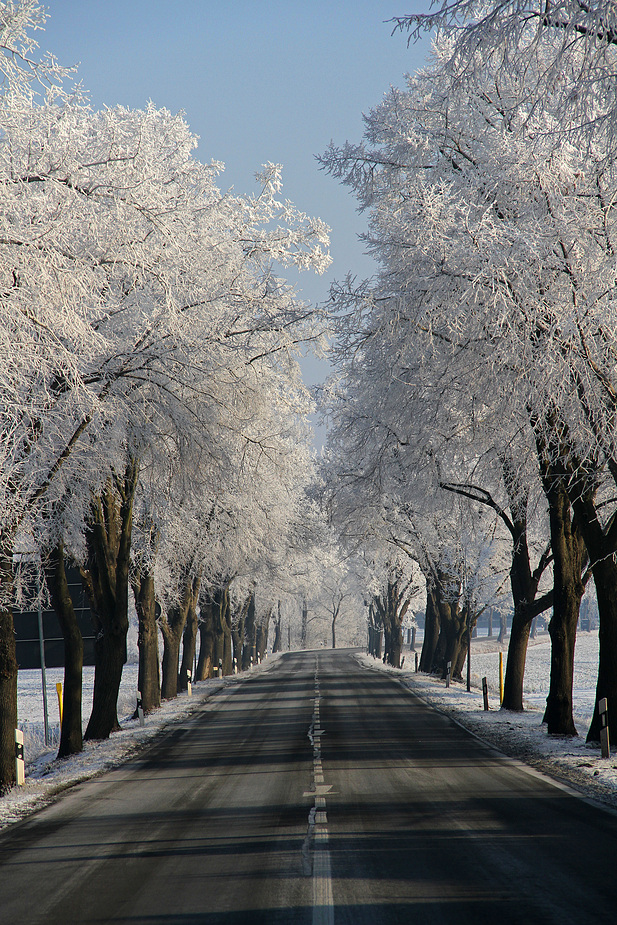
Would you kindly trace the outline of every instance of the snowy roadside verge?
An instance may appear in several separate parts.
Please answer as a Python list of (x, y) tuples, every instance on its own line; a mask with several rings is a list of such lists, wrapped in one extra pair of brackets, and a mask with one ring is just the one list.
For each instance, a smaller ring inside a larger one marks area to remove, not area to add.
[(86, 742), (82, 753), (60, 760), (56, 758), (57, 749), (46, 749), (26, 766), (26, 779), (23, 787), (15, 787), (0, 799), (0, 830), (54, 801), (60, 793), (73, 785), (94, 777), (130, 759), (152, 742), (154, 738), (199, 709), (216, 693), (268, 669), (279, 657), (270, 655), (262, 664), (247, 671), (220, 679), (213, 679), (193, 684), (191, 698), (185, 692), (173, 700), (163, 702), (161, 708), (147, 715), (143, 728), (129, 713), (120, 720), (122, 729), (106, 740)]
[[(589, 687), (588, 678), (582, 678), (583, 686), (575, 690), (575, 722), (580, 736), (573, 738), (549, 736), (542, 721), (545, 696), (539, 692), (532, 672), (530, 683), (534, 690), (525, 701), (525, 712), (521, 714), (499, 709), (498, 689), (489, 682), (491, 710), (484, 712), (480, 676), (472, 672), (472, 690), (467, 693), (465, 684), (453, 683), (447, 689), (444, 681), (430, 675), (395, 669), (368, 655), (357, 654), (356, 658), (364, 667), (393, 674), (409, 689), (430, 705), (448, 715), (470, 731), (508, 756), (516, 759), (590, 798), (617, 809), (617, 752), (602, 760), (599, 746), (586, 746), (585, 737), (593, 708), (593, 688)], [(597, 644), (593, 637), (588, 644), (577, 642), (581, 660), (594, 664), (587, 650)], [(547, 643), (544, 656), (548, 657), (550, 649)], [(549, 678), (547, 669), (544, 682)]]

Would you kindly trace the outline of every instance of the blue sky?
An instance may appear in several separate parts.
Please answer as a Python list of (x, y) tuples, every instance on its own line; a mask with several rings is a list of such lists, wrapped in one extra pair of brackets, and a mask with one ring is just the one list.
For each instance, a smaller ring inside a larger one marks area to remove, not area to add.
[[(352, 195), (319, 169), (315, 158), (330, 142), (359, 141), (363, 132), (362, 114), (377, 104), (390, 85), (399, 85), (422, 64), (429, 47), (428, 38), (408, 48), (405, 34), (392, 34), (391, 17), (428, 8), (428, 0), (364, 0), (108, 0), (46, 0), (49, 18), (44, 32), (36, 34), (41, 49), (52, 51), (63, 65), (79, 64), (78, 74), (95, 107), (118, 104), (141, 108), (148, 100), (173, 112), (184, 111), (192, 131), (200, 137), (198, 155), (202, 160), (219, 159), (227, 165), (219, 183), (243, 193), (252, 189), (254, 173), (266, 160), (283, 164), (284, 195), (306, 213), (319, 216), (331, 226), (333, 265), (322, 279), (303, 273), (300, 282), (304, 297), (312, 302), (327, 299), (329, 283), (349, 272), (362, 278), (371, 274), (372, 266), (356, 236), (365, 227)], [(319, 378), (323, 370), (312, 365), (307, 368), (307, 379)]]

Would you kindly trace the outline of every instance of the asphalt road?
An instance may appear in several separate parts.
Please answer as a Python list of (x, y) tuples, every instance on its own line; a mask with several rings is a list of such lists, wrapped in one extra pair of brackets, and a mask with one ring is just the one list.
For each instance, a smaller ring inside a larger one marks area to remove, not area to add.
[(617, 903), (617, 818), (507, 760), (411, 695), (391, 676), (360, 668), (348, 651), (286, 654), (266, 672), (232, 686), (204, 703), (190, 718), (128, 765), (67, 791), (58, 802), (0, 835), (0, 922), (13, 925), (91, 923), (246, 923), (312, 923), (480, 923), (614, 923)]

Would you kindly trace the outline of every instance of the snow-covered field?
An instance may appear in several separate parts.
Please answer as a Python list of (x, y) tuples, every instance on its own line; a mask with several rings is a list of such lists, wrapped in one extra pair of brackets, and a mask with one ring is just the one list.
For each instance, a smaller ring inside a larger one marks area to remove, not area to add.
[[(407, 652), (403, 671), (397, 671), (366, 655), (357, 655), (360, 662), (373, 669), (395, 673), (423, 698), (502, 750), (598, 799), (617, 807), (617, 756), (602, 760), (598, 747), (585, 746), (585, 736), (593, 712), (598, 653), (598, 634), (580, 633), (576, 643), (575, 687), (575, 719), (579, 734), (578, 739), (549, 738), (541, 721), (548, 687), (550, 648), (549, 635), (539, 636), (529, 647), (525, 679), (526, 713), (518, 714), (499, 710), (499, 642), (485, 637), (474, 640), (472, 654), (472, 690), (468, 695), (465, 685), (453, 683), (448, 690), (440, 680), (413, 672), (413, 653)], [(0, 827), (12, 822), (54, 798), (57, 793), (73, 783), (120, 763), (167, 725), (179, 721), (212, 693), (237, 680), (233, 678), (203, 682), (194, 686), (191, 699), (185, 694), (163, 705), (161, 710), (147, 717), (144, 728), (131, 718), (136, 702), (137, 666), (129, 664), (125, 666), (119, 701), (119, 714), (124, 728), (106, 741), (86, 744), (83, 754), (60, 761), (55, 760), (56, 749), (44, 746), (41, 675), (39, 671), (22, 671), (19, 676), (19, 721), (25, 730), (27, 769), (26, 784), (0, 799)], [(50, 722), (57, 730), (59, 718), (56, 684), (62, 677), (62, 669), (47, 671), (47, 681)], [(84, 721), (88, 718), (92, 695), (93, 669), (84, 669)], [(484, 713), (480, 682), (484, 675), (488, 680), (491, 710)], [(276, 657), (271, 657), (253, 671), (266, 671)]]

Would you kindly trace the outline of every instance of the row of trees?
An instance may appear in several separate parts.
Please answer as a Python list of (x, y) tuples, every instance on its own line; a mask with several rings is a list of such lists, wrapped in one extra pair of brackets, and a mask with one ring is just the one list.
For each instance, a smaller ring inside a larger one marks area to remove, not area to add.
[[(564, 2), (551, 7), (517, 2), (487, 6), (461, 0), (433, 13), (394, 21), (402, 29), (438, 28), (431, 63), (402, 90), (392, 89), (367, 117), (364, 142), (331, 147), (321, 156), (322, 167), (352, 188), (369, 217), (366, 241), (380, 268), (375, 279), (361, 284), (349, 278), (333, 292), (340, 319), (333, 355), (338, 374), (331, 386), (327, 411), (333, 423), (328, 464), (331, 503), (344, 536), (352, 545), (375, 544), (413, 559), (425, 578), (427, 625), (421, 668), (443, 671), (448, 660), (460, 674), (466, 638), (482, 609), (510, 594), (514, 613), (507, 665), (504, 707), (522, 710), (523, 673), (530, 626), (536, 615), (551, 607), (551, 677), (545, 717), (550, 734), (576, 734), (572, 711), (573, 656), (580, 602), (587, 582), (593, 578), (600, 617), (600, 655), (597, 695), (617, 704), (617, 478), (616, 203), (614, 40), (608, 6)], [(599, 740), (598, 709), (587, 737)]]
[[(222, 192), (216, 184), (223, 165), (199, 163), (194, 154), (196, 142), (183, 118), (149, 105), (139, 112), (118, 107), (96, 113), (53, 60), (33, 61), (32, 29), (45, 19), (36, 2), (0, 4), (1, 64), (6, 80), (0, 103), (0, 335), (3, 358), (0, 389), (0, 789), (13, 784), (17, 689), (13, 610), (20, 597), (20, 557), (39, 555), (51, 600), (62, 622), (66, 650), (65, 703), (60, 755), (81, 749), (81, 642), (66, 584), (67, 558), (79, 565), (96, 623), (96, 664), (93, 706), (85, 737), (101, 739), (118, 727), (117, 696), (125, 657), (131, 591), (139, 621), (140, 684), (146, 710), (178, 692), (180, 640), (187, 665), (194, 659), (198, 612), (201, 618), (199, 677), (207, 677), (219, 660), (231, 671), (232, 645), (244, 662), (263, 649), (267, 622), (282, 596), (296, 591), (302, 576), (299, 525), (317, 519), (306, 491), (312, 470), (306, 415), (311, 405), (295, 358), (300, 345), (320, 340), (324, 322), (279, 275), (285, 266), (322, 272), (329, 264), (327, 227), (280, 200), (280, 167), (269, 164), (257, 175), (258, 191), (249, 197)], [(165, 645), (160, 679), (157, 626)]]

